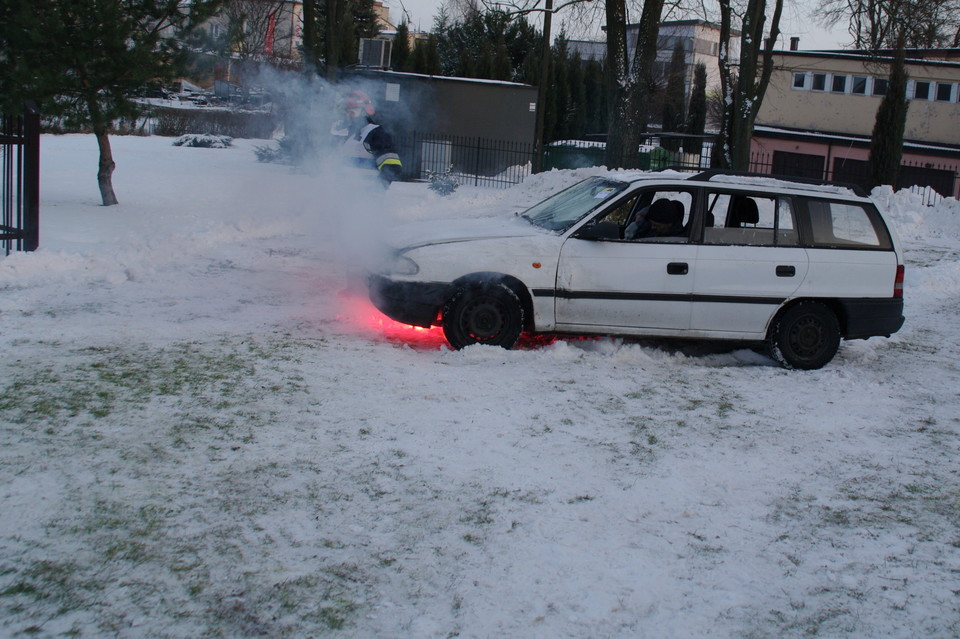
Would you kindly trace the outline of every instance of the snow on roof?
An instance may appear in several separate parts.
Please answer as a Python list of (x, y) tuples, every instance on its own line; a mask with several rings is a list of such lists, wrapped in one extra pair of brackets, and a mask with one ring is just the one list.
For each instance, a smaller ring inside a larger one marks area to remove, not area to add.
[(709, 178), (709, 182), (751, 186), (761, 186), (785, 189), (802, 190), (826, 193), (860, 196), (852, 186), (846, 186), (841, 184), (801, 182), (783, 178), (756, 176), (744, 176), (717, 174)]

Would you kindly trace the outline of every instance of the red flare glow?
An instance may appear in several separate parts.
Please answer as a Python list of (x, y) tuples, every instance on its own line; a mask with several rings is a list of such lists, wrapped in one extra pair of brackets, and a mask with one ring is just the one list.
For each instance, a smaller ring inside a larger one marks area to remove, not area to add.
[(417, 349), (434, 350), (439, 349), (447, 344), (441, 328), (437, 326), (427, 328), (408, 325), (397, 322), (387, 317), (374, 307), (366, 297), (358, 296), (343, 300), (344, 304), (340, 318), (359, 332), (391, 342), (403, 344)]

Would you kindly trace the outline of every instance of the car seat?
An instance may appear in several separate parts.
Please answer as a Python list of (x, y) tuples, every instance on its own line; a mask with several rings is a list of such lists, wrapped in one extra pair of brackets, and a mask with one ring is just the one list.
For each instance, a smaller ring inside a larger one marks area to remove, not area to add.
[(759, 221), (759, 212), (755, 200), (747, 197), (739, 196), (735, 196), (731, 202), (730, 211), (725, 224), (726, 228), (742, 228), (744, 224), (749, 224), (756, 225)]

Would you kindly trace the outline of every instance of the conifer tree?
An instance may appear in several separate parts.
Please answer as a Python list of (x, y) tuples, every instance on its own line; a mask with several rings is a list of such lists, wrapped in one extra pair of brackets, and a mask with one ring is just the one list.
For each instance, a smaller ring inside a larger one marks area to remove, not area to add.
[(569, 80), (570, 102), (568, 109), (569, 135), (572, 139), (581, 139), (586, 131), (586, 88), (583, 64), (575, 52), (569, 51), (567, 64)]
[(149, 83), (161, 83), (171, 80), (184, 64), (184, 42), (177, 37), (212, 15), (220, 6), (222, 0), (195, 0), (189, 4), (172, 0), (161, 2), (127, 2), (119, 0), (48, 0), (42, 3), (20, 2), (5, 7), (3, 32), (0, 36), (4, 49), (0, 56), (0, 100), (4, 109), (19, 108), (22, 100), (36, 100), (45, 116), (62, 116), (69, 125), (92, 128), (99, 146), (98, 183), (103, 206), (118, 204), (112, 181), (115, 164), (109, 138), (112, 123), (120, 117), (134, 115), (138, 109), (131, 97)]
[(606, 84), (607, 86), (605, 60), (598, 61), (590, 60), (585, 63), (584, 74), (585, 93), (586, 97), (585, 108), (585, 129), (587, 133), (599, 133), (607, 130), (607, 120), (608, 110)]
[(418, 40), (414, 46), (412, 71), (416, 73), (428, 75), (441, 75), (443, 72), (436, 34), (430, 34), (426, 40)]
[[(662, 132), (683, 132), (685, 122), (684, 111), (684, 88), (685, 54), (682, 43), (678, 41), (673, 51), (668, 69), (668, 75), (663, 105), (662, 122)], [(679, 139), (663, 141), (661, 145), (674, 152), (678, 151), (680, 146)]]
[(873, 130), (869, 160), (872, 186), (889, 185), (896, 187), (899, 176), (907, 114), (909, 105), (906, 95), (906, 88), (908, 76), (906, 71), (904, 45), (901, 37), (891, 68), (887, 91), (878, 109)]
[(392, 55), (392, 68), (397, 71), (410, 71), (413, 65), (412, 52), (409, 45), (409, 28), (406, 19), (403, 19), (397, 28), (393, 42)]
[[(704, 63), (697, 63), (694, 70), (694, 80), (690, 98), (685, 129), (687, 133), (695, 135), (703, 135), (705, 131), (707, 111), (706, 86), (707, 80), (707, 70)], [(702, 140), (692, 138), (685, 143), (685, 151), (699, 155), (702, 151)]]
[(495, 50), (492, 71), (492, 79), (504, 81), (509, 81), (513, 79), (513, 65), (506, 44), (505, 37), (502, 33), (497, 42)]

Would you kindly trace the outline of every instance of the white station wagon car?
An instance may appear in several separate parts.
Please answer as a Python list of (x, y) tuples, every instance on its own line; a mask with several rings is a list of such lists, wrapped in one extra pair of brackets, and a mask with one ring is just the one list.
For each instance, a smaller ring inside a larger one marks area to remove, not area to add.
[(398, 247), (386, 266), (369, 278), (370, 299), (381, 312), (398, 322), (425, 327), (441, 324), (447, 341), (457, 349), (477, 342), (511, 348), (523, 332), (675, 337), (764, 343), (773, 357), (788, 368), (819, 369), (835, 356), (841, 340), (889, 336), (903, 325), (903, 259), (898, 239), (874, 204), (857, 188), (709, 171), (692, 176), (671, 172), (588, 178), (511, 217), (462, 221), (445, 229), (441, 224), (413, 243)]

